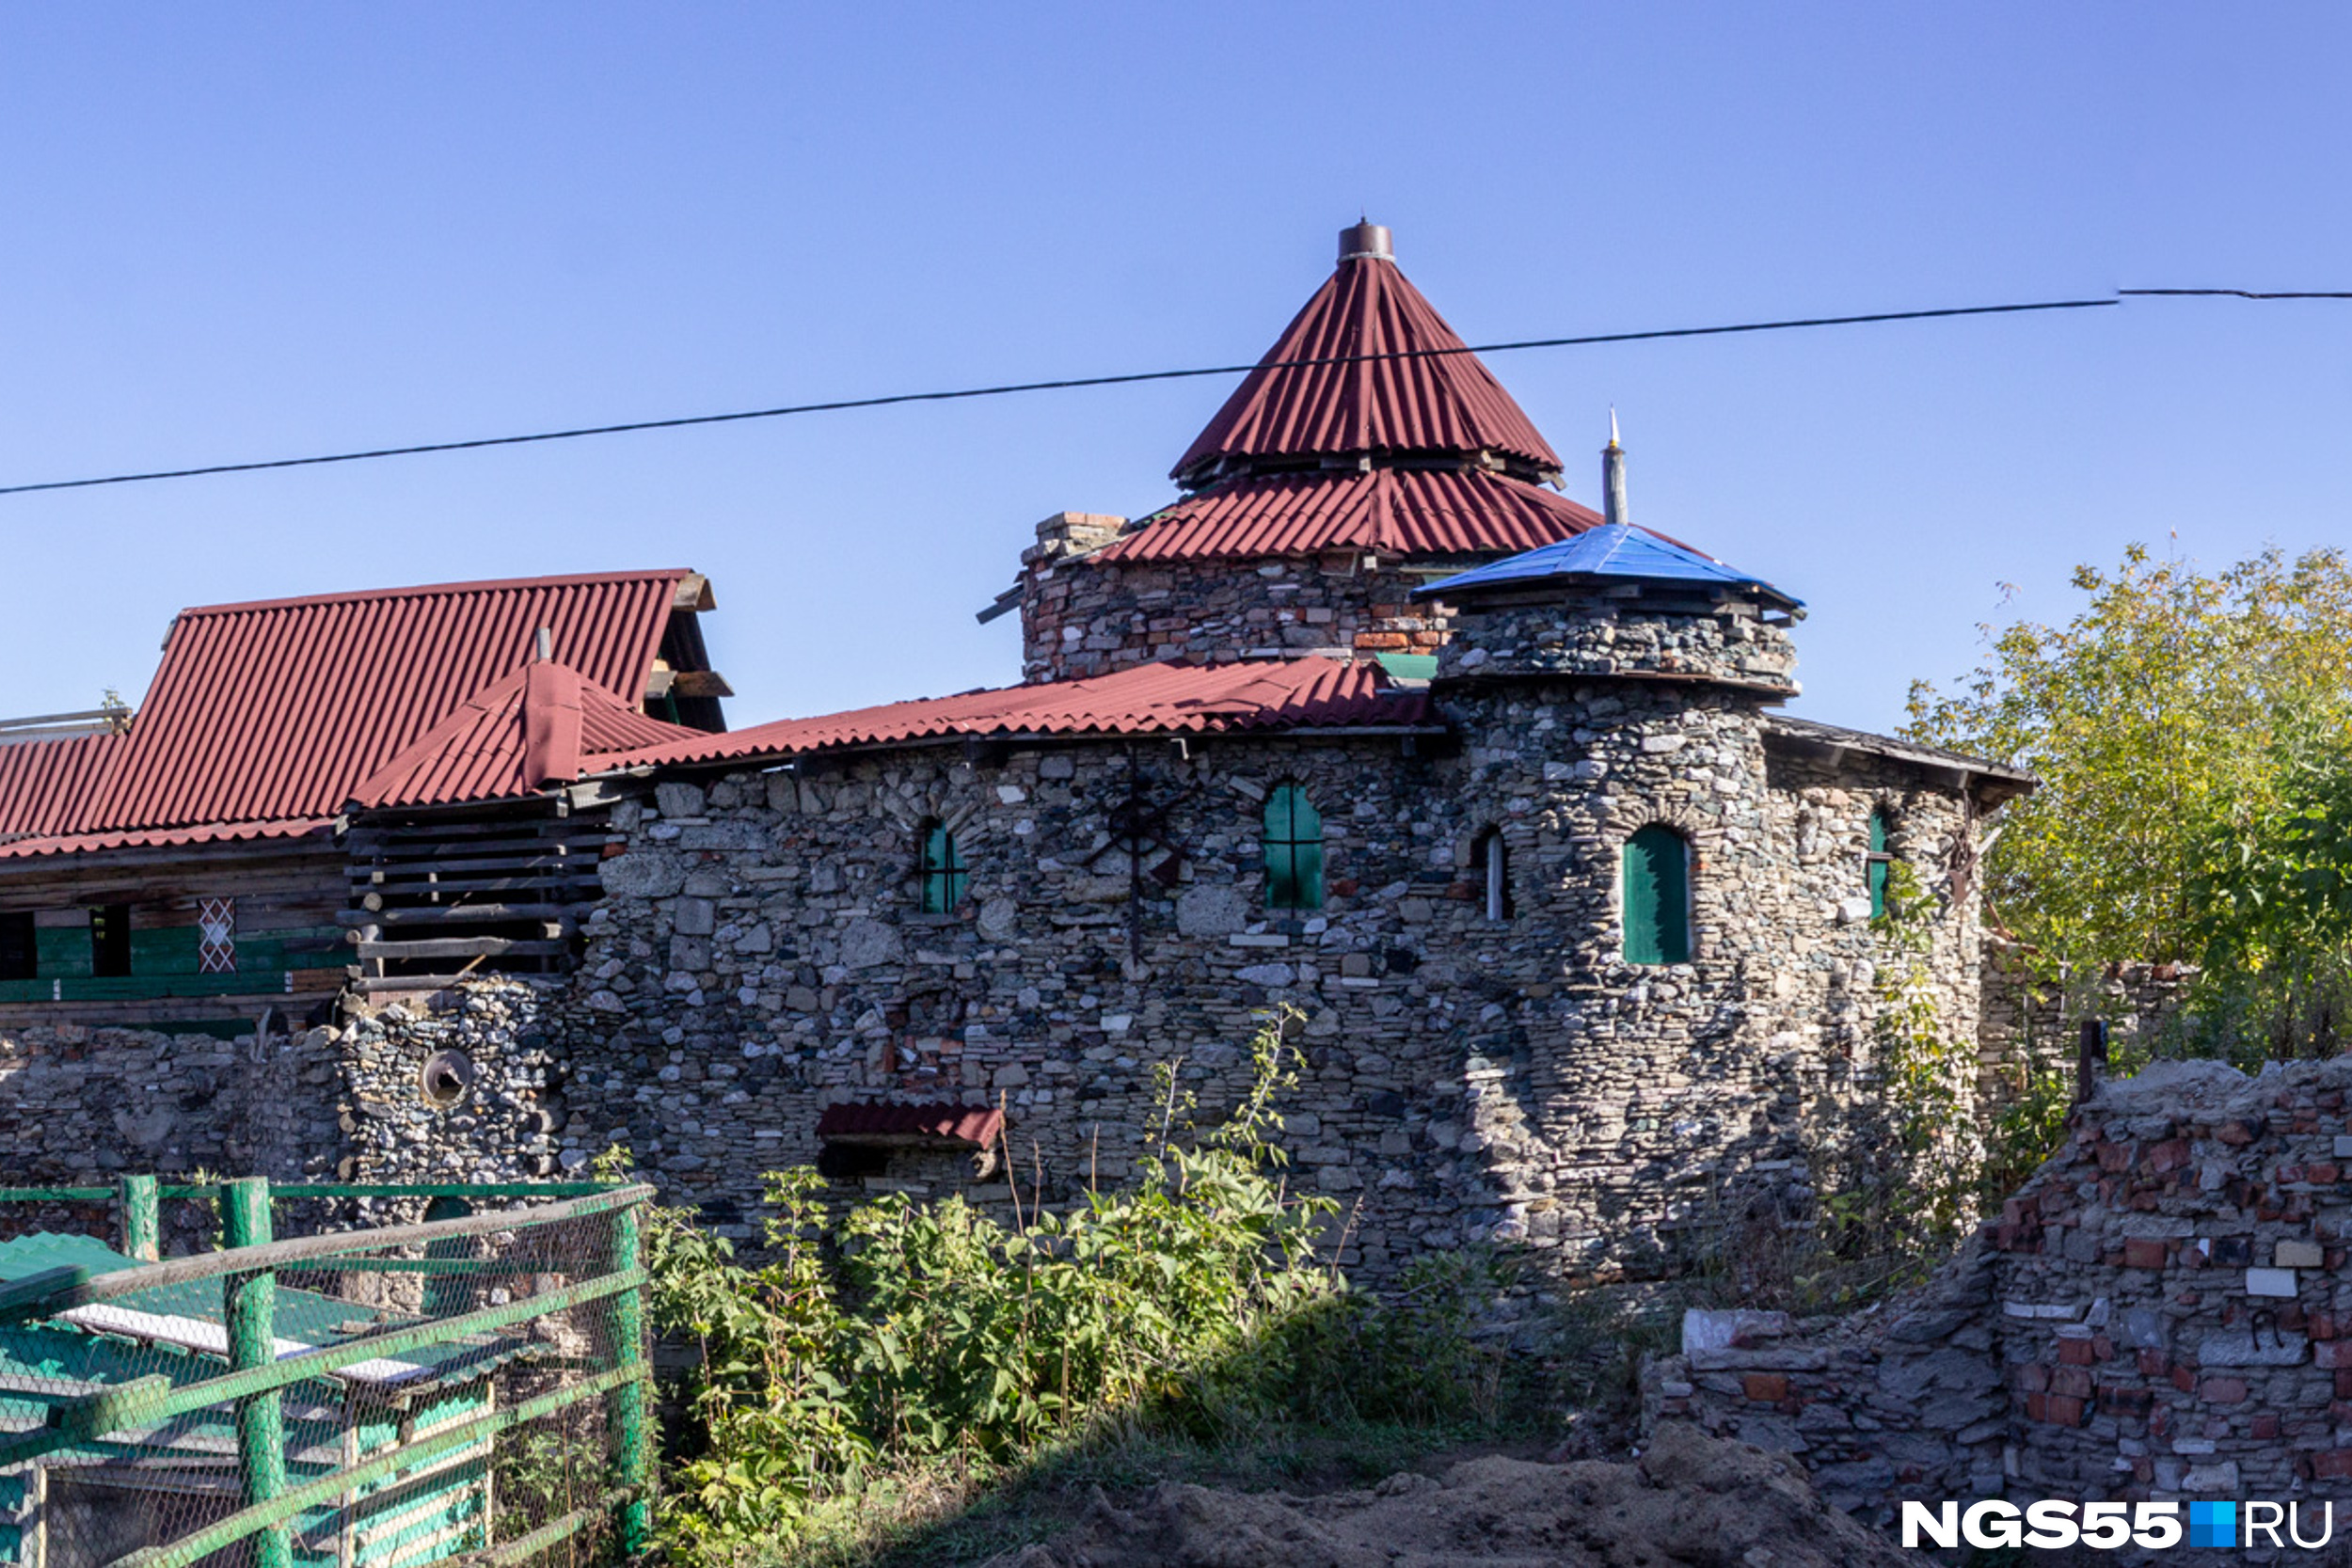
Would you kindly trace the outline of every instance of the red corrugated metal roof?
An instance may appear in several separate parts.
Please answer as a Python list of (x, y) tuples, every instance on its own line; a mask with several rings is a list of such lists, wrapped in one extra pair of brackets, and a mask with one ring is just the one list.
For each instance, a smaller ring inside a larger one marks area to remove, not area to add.
[(1510, 395), (1473, 355), (1454, 353), (1265, 368), (1279, 362), (1464, 348), (1463, 341), (1389, 258), (1362, 257), (1343, 261), (1180, 459), (1172, 476), (1186, 482), (1222, 459), (1410, 451), (1492, 451), (1520, 459), (1546, 472), (1558, 472), (1562, 462)]
[(1513, 479), (1483, 472), (1382, 468), (1368, 472), (1289, 476), (1235, 482), (1190, 498), (1140, 521), (1133, 531), (1091, 556), (1095, 562), (1188, 560), (1303, 555), (1342, 547), (1421, 556), (1520, 552), (1565, 540), (1601, 525), (1600, 515), (1555, 492)]
[(328, 834), (333, 819), (313, 817), (280, 820), (262, 820), (167, 829), (98, 832), (29, 837), (0, 844), (0, 860), (127, 848), (194, 846), (224, 842), (244, 842)]
[(53, 834), (71, 831), (111, 751), (124, 744), (125, 736), (108, 734), (24, 742), (0, 747), (0, 838)]
[(952, 736), (1181, 733), (1334, 726), (1417, 724), (1431, 722), (1426, 694), (1393, 689), (1377, 667), (1318, 657), (1195, 666), (1168, 662), (1142, 665), (1104, 676), (975, 691), (956, 696), (898, 703), (830, 716), (780, 721), (723, 735), (704, 736), (646, 751), (588, 759), (589, 770), (644, 765), (719, 761)]
[(590, 681), (626, 704), (642, 694), (684, 569), (465, 583), (211, 607), (186, 610), (174, 623), (163, 664), (128, 737), (105, 745), (105, 764), (72, 828), (82, 832), (294, 818), (332, 814), (349, 799), (355, 786), (530, 655), (535, 630), (551, 626), (555, 652)]
[(639, 750), (698, 736), (705, 733), (651, 719), (560, 661), (535, 661), (483, 689), (354, 789), (352, 801), (365, 807), (471, 801), (529, 795), (549, 782), (577, 779), (582, 753)]
[(996, 1139), (1005, 1120), (1001, 1111), (993, 1107), (946, 1104), (914, 1105), (863, 1103), (832, 1105), (820, 1114), (816, 1130), (818, 1138), (904, 1137), (914, 1136), (951, 1139), (984, 1147)]

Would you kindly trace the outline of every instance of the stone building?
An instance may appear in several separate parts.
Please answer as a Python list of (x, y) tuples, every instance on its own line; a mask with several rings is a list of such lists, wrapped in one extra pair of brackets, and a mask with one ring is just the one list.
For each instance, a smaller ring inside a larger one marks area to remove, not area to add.
[[(1729, 1213), (1805, 1210), (1816, 1151), (1869, 1092), (1875, 906), (1893, 861), (1909, 863), (1932, 898), (1930, 970), (1950, 1029), (1976, 1029), (1980, 942), (1973, 868), (1984, 817), (2031, 781), (1991, 764), (1792, 717), (1794, 597), (1629, 520), (1621, 450), (1609, 442), (1601, 513), (1563, 498), (1557, 454), (1397, 268), (1385, 229), (1346, 230), (1337, 271), (1176, 464), (1177, 502), (1136, 521), (1068, 512), (1045, 522), (993, 613), (1022, 615), (1025, 684), (723, 733), (715, 719), (654, 735), (632, 672), (580, 673), (537, 651), (413, 726), (403, 749), (357, 777), (330, 832), (353, 868), (347, 921), (376, 967), (352, 975), (337, 1020), (278, 1048), (302, 1081), (248, 1160), (373, 1178), (578, 1168), (613, 1141), (722, 1227), (745, 1224), (764, 1170), (814, 1161), (845, 1188), (1055, 1201), (1128, 1170), (1161, 1115), (1156, 1063), (1211, 1112), (1242, 1087), (1253, 1023), (1271, 1006), (1295, 1007), (1305, 1077), (1289, 1130), (1304, 1180), (1349, 1206), (1348, 1259), (1375, 1278), (1415, 1252), (1488, 1237), (1525, 1241), (1576, 1277), (1668, 1269), (1689, 1230)], [(568, 973), (483, 979), (517, 952), (487, 927), (385, 958), (393, 922), (461, 921), (504, 888), (383, 897), (384, 883), (549, 832), (597, 856), (594, 896), (542, 899)], [(96, 1035), (72, 1043), (34, 1023), (17, 1049), (71, 1051), (83, 1088), (119, 1060), (169, 1081), (170, 1041)], [(199, 1095), (150, 1145), (165, 1160), (209, 1137)], [(17, 1119), (0, 1078), (0, 1150)]]

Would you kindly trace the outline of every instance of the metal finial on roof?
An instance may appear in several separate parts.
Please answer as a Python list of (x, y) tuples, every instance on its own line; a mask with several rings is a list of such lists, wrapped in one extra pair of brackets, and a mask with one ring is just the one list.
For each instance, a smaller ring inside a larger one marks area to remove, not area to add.
[(1389, 228), (1366, 220), (1341, 230), (1339, 245), (1339, 261), (1343, 263), (1357, 260), (1378, 260), (1393, 261), (1392, 235)]
[(1607, 525), (1629, 525), (1629, 508), (1628, 504), (1623, 449), (1620, 444), (1614, 407), (1611, 411), (1611, 437), (1603, 452), (1604, 519)]

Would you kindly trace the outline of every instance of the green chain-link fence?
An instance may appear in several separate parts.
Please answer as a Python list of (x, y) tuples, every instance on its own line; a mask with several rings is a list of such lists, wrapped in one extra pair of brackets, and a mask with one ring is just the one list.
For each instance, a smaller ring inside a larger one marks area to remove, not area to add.
[[(26, 1568), (408, 1567), (448, 1560), (584, 1563), (612, 1549), (632, 1554), (644, 1546), (652, 1479), (639, 1215), (651, 1189), (575, 1184), (399, 1187), (245, 1181), (184, 1188), (131, 1176), (117, 1188), (0, 1190), (0, 1200), (104, 1218), (115, 1246), (92, 1234), (33, 1229), (0, 1243), (0, 1556)], [(220, 1249), (158, 1260), (166, 1201), (216, 1207)], [(422, 1223), (364, 1224), (422, 1201)], [(522, 1197), (552, 1199), (481, 1213), (473, 1204)], [(275, 1240), (279, 1228), (317, 1232)]]

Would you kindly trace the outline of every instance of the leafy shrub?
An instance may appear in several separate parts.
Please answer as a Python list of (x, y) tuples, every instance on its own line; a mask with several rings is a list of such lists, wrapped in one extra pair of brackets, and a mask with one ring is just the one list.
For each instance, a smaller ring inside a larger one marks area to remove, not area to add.
[[(1499, 1285), (1486, 1259), (1470, 1253), (1425, 1259), (1407, 1270), (1392, 1304), (1354, 1293), (1317, 1251), (1338, 1216), (1334, 1201), (1289, 1189), (1277, 1100), (1296, 1084), (1296, 1060), (1279, 1015), (1253, 1040), (1254, 1075), (1240, 1106), (1210, 1130), (1197, 1132), (1172, 1067), (1164, 1071), (1161, 1127), (1131, 1186), (1089, 1193), (1065, 1212), (1019, 1212), (1009, 1225), (955, 1197), (923, 1206), (896, 1194), (853, 1207), (834, 1224), (815, 1171), (788, 1169), (767, 1178), (766, 1264), (747, 1269), (687, 1211), (656, 1210), (644, 1234), (656, 1326), (699, 1343), (703, 1367), (691, 1402), (695, 1430), (679, 1448), (660, 1515), (665, 1541), (678, 1557), (723, 1557), (788, 1538), (825, 1498), (852, 1490), (879, 1468), (943, 1460), (997, 1469), (1113, 1422), (1217, 1441), (1275, 1418), (1448, 1419), (1492, 1406), (1502, 1353), (1476, 1337), (1476, 1319)], [(614, 1150), (604, 1168), (617, 1175), (627, 1156)]]

